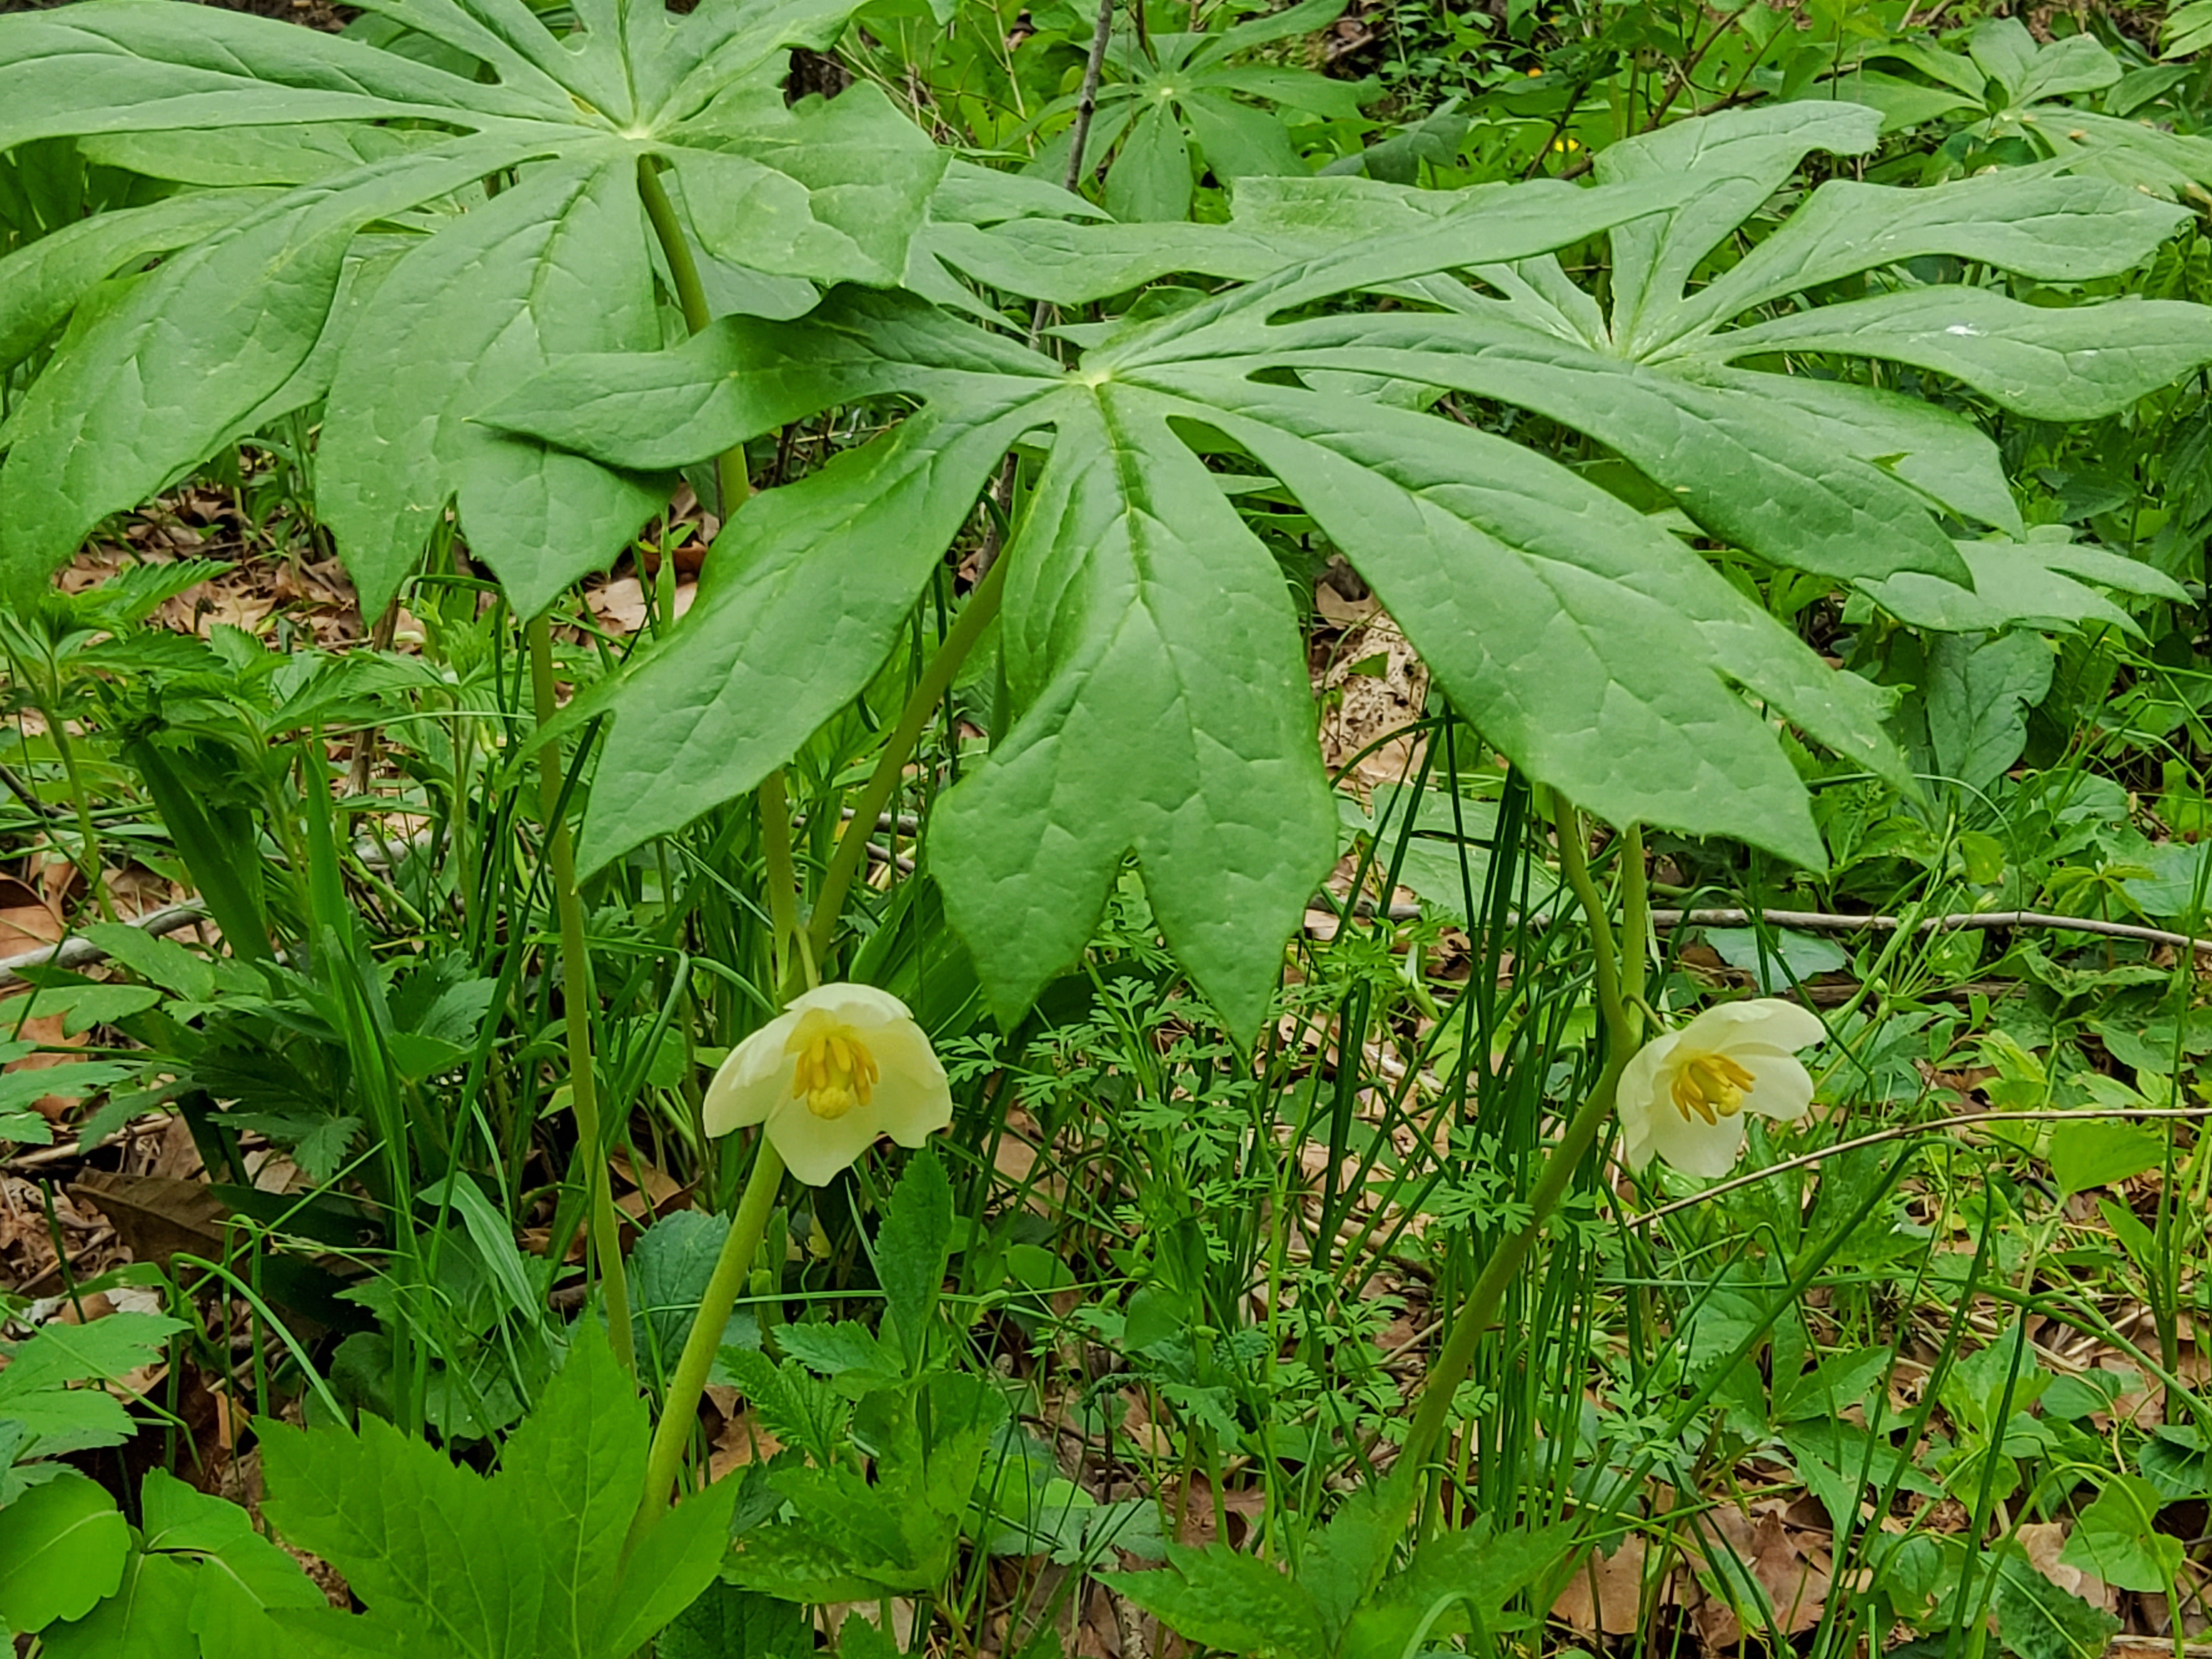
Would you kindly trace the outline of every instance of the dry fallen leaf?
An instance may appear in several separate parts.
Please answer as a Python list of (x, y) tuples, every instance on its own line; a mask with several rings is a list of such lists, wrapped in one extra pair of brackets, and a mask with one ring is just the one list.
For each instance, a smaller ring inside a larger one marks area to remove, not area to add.
[(123, 1239), (135, 1261), (165, 1263), (179, 1253), (217, 1259), (224, 1249), (229, 1209), (205, 1182), (156, 1176), (119, 1176), (92, 1170), (79, 1177), (70, 1189), (76, 1197), (97, 1207)]
[(1633, 1633), (1640, 1616), (1646, 1549), (1641, 1539), (1632, 1535), (1610, 1557), (1591, 1550), (1571, 1581), (1554, 1603), (1552, 1614), (1583, 1636), (1624, 1635)]

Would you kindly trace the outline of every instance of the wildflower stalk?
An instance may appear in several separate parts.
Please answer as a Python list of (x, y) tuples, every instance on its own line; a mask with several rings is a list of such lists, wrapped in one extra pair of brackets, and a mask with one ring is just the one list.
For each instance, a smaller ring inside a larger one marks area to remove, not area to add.
[(672, 1498), (701, 1400), (731, 1313), (748, 1279), (785, 1173), (784, 1160), (764, 1133), (759, 1136), (752, 1170), (672, 1378), (648, 1454), (648, 1469), (640, 1506), (630, 1529), (629, 1542), (634, 1545)]
[(889, 804), (905, 767), (934, 710), (965, 658), (999, 611), (1008, 564), (1003, 559), (994, 562), (973, 591), (918, 680), (866, 785), (854, 805), (853, 818), (837, 843), (813, 910), (809, 935), (815, 963), (825, 961), (845, 896), (864, 856), (869, 833)]
[[(1624, 998), (1623, 966), (1609, 917), (1589, 869), (1582, 817), (1557, 791), (1549, 792), (1563, 872), (1589, 922), (1593, 949), (1594, 981), (1607, 1041), (1607, 1059), (1595, 1085), (1571, 1120), (1528, 1200), (1528, 1218), (1516, 1231), (1499, 1243), (1451, 1321), (1442, 1348), (1427, 1375), (1402, 1455), (1418, 1469), (1433, 1459), (1443, 1436), (1454, 1397), (1470, 1370), (1480, 1337), (1495, 1321), (1505, 1295), (1614, 1109), (1620, 1076), (1641, 1040), (1641, 1012)], [(1648, 924), (1648, 899), (1640, 838), (1632, 830), (1624, 842), (1621, 876), (1625, 915), (1632, 927)], [(1643, 965), (1640, 934), (1629, 980), (1640, 991)]]
[[(640, 155), (637, 166), (638, 186), (641, 201), (666, 261), (688, 331), (695, 335), (708, 325), (711, 317), (703, 284), (672, 203), (659, 177), (659, 161), (650, 155)], [(744, 448), (741, 443), (725, 452), (716, 461), (721, 517), (725, 524), (751, 494)]]
[[(576, 885), (573, 839), (561, 811), (562, 771), (558, 744), (548, 742), (538, 752), (540, 799), (547, 838), (548, 872), (560, 933), (565, 1028), (571, 1095), (587, 1191), (587, 1224), (592, 1255), (604, 1289), (613, 1351), (626, 1371), (635, 1372), (635, 1352), (626, 1285), (598, 1102), (590, 1025), (591, 985), (581, 908)], [(542, 728), (556, 713), (549, 617), (542, 612), (526, 625), (536, 719)]]

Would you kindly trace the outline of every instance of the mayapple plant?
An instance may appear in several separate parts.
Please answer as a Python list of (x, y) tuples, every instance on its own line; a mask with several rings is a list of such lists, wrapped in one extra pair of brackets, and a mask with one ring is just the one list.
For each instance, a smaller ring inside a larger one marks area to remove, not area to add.
[(182, 11), (167, 0), (97, 0), (0, 21), (0, 152), (45, 137), (70, 136), (94, 160), (191, 187), (194, 193), (88, 222), (94, 228), (32, 244), (0, 267), (0, 341), (37, 337), (67, 318), (64, 345), (10, 419), (0, 479), (0, 577), (19, 593), (65, 560), (102, 516), (138, 504), (225, 444), (304, 405), (324, 405), (317, 501), (371, 616), (392, 599), (450, 501), (471, 552), (496, 571), (518, 615), (534, 616), (579, 576), (611, 562), (672, 487), (472, 423), (469, 417), (570, 351), (656, 349), (665, 339), (654, 280), (721, 311), (792, 315), (811, 307), (821, 282), (896, 283), (944, 158), (874, 88), (785, 104), (787, 48), (830, 45), (859, 0), (730, 0), (678, 16), (653, 0), (583, 0), (566, 36), (519, 0), (380, 0), (368, 9), (443, 48), (466, 72), (352, 40), (217, 9)]
[[(994, 611), (1015, 723), (933, 812), (927, 847), (948, 911), (1001, 1011), (1017, 1010), (1082, 948), (1123, 859), (1133, 850), (1163, 933), (1234, 1030), (1257, 1027), (1290, 932), (1336, 846), (1296, 630), (1276, 567), (1234, 501), (1291, 499), (1361, 571), (1468, 720), (1525, 772), (1607, 819), (1744, 838), (1806, 865), (1823, 858), (1801, 780), (1768, 722), (1777, 712), (1850, 762), (1910, 786), (1871, 684), (1832, 671), (1683, 540), (1680, 529), (1872, 591), (1896, 582), (2002, 599), (2004, 557), (2041, 573), (2042, 544), (1970, 564), (1954, 537), (1961, 525), (2022, 533), (1994, 444), (1962, 415), (1875, 384), (1777, 371), (1806, 356), (1896, 364), (1956, 380), (1997, 406), (2044, 420), (2106, 414), (2212, 357), (2212, 310), (2181, 303), (2033, 306), (1991, 287), (1904, 281), (1887, 267), (1941, 255), (2057, 283), (2125, 270), (2180, 223), (2181, 210), (2107, 181), (2028, 168), (1922, 191), (1829, 181), (1738, 261), (1697, 279), (1813, 150), (1858, 153), (1875, 142), (1875, 111), (1826, 103), (1778, 106), (1691, 120), (1606, 150), (1589, 189), (1547, 183), (1427, 194), (1356, 179), (1250, 180), (1217, 248), (1237, 271), (1261, 249), (1294, 262), (1163, 317), (1062, 329), (1081, 353), (1072, 367), (945, 303), (845, 286), (794, 321), (729, 317), (662, 354), (571, 356), (480, 416), (483, 422), (635, 471), (684, 465), (830, 408), (906, 397), (918, 410), (811, 477), (757, 497), (727, 526), (701, 602), (659, 648), (637, 656), (586, 707), (616, 722), (586, 811), (582, 860), (599, 864), (760, 783), (867, 682), (1009, 449), (1033, 463), (1018, 527), (969, 610)], [(1058, 303), (1097, 298), (1170, 259), (1203, 264), (1206, 235), (1127, 246), (1128, 227), (1042, 219), (1024, 197), (972, 234), (917, 239), (937, 258)], [(1688, 520), (1643, 510), (1528, 447), (1422, 408), (1450, 394), (1516, 405), (1588, 434)], [(1603, 235), (1611, 244), (1610, 310), (1574, 282), (1553, 251)]]
[[(588, 791), (582, 870), (758, 787), (868, 682), (1006, 453), (1024, 457), (1008, 556), (973, 597), (936, 685), (994, 619), (1013, 725), (932, 816), (929, 866), (1001, 1012), (1018, 1007), (1081, 950), (1121, 862), (1133, 852), (1165, 936), (1234, 1030), (1256, 1030), (1285, 939), (1336, 843), (1289, 600), (1239, 501), (1294, 500), (1384, 598), (1465, 718), (1526, 773), (1606, 819), (1741, 837), (1805, 864), (1822, 851), (1774, 714), (1855, 764), (1909, 784), (1874, 687), (1832, 671), (1708, 563), (1683, 532), (1876, 592), (1899, 582), (1987, 594), (2005, 563), (2058, 568), (2023, 532), (1993, 444), (1966, 418), (1878, 382), (1784, 370), (1806, 361), (1899, 364), (2034, 419), (2103, 415), (2212, 358), (2212, 312), (2181, 303), (2029, 304), (1997, 287), (1898, 275), (1931, 258), (2065, 284), (2125, 270), (2185, 216), (2171, 204), (2047, 163), (1919, 191), (1828, 181), (1771, 229), (1758, 216), (1810, 153), (1863, 154), (1881, 118), (1847, 102), (1781, 103), (1682, 122), (1604, 150), (1589, 188), (1547, 181), (1427, 193), (1352, 178), (1243, 177), (1229, 226), (1119, 225), (1046, 184), (957, 167), (871, 88), (785, 105), (786, 49), (834, 41), (850, 0), (746, 0), (675, 17), (648, 0), (585, 0), (564, 36), (518, 0), (375, 0), (381, 16), (469, 74), (366, 43), (153, 0), (91, 0), (0, 21), (0, 148), (64, 135), (104, 161), (176, 181), (222, 223), (159, 204), (95, 219), (103, 233), (30, 245), (0, 270), (62, 343), (10, 420), (0, 477), (0, 574), (21, 590), (67, 558), (88, 529), (286, 410), (322, 405), (318, 501), (371, 610), (392, 598), (453, 505), (459, 530), (526, 617), (617, 553), (685, 468), (722, 458), (726, 509), (744, 495), (744, 441), (841, 405), (918, 401), (878, 439), (731, 514), (695, 611), (589, 704), (616, 727)], [(1065, 325), (1071, 368), (978, 293), (1085, 304), (1173, 270), (1231, 279), (1173, 315)], [(1512, 439), (1432, 412), (1446, 398), (1516, 405), (1586, 434), (1650, 487), (1635, 503)], [(1604, 304), (1556, 256), (1601, 237), (1611, 250)]]

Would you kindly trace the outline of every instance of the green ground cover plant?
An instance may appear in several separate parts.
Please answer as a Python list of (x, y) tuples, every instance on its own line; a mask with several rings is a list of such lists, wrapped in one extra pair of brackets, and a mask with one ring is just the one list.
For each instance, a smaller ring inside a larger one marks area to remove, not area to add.
[(82, 0), (0, 15), (0, 1621), (26, 1655), (971, 1656), (2185, 1655), (2212, 1622), (2207, 805), (2211, 99), (2194, 11), (1431, 5), (951, 0), (398, 0), (288, 21), (174, 0)]

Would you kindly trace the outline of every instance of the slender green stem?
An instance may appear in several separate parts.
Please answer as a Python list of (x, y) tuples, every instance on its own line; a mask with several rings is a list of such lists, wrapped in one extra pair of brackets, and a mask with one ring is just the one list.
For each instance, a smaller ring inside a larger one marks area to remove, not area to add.
[[(1403, 1453), (1417, 1468), (1433, 1458), (1447, 1426), (1453, 1398), (1469, 1371), (1481, 1336), (1495, 1321), (1505, 1296), (1614, 1109), (1620, 1078), (1641, 1041), (1641, 1014), (1623, 1000), (1620, 965), (1610, 920), (1589, 872), (1581, 816), (1554, 791), (1552, 799), (1564, 875), (1584, 911), (1592, 937), (1595, 981), (1608, 1041), (1607, 1057), (1596, 1084), (1569, 1123), (1528, 1197), (1527, 1222), (1498, 1245), (1451, 1321), (1443, 1347), (1428, 1372)], [(1632, 922), (1649, 913), (1640, 839), (1631, 837), (1623, 866), (1624, 913)]]
[[(1585, 831), (1579, 812), (1556, 790), (1549, 792), (1563, 874), (1584, 912), (1592, 935), (1594, 983), (1601, 1013), (1609, 1036), (1619, 1047), (1625, 1036), (1631, 1045), (1640, 1033), (1640, 1016), (1632, 1015), (1623, 996), (1620, 958), (1611, 925), (1609, 911), (1598, 893), (1589, 867)], [(1624, 866), (1624, 881), (1640, 890), (1645, 885), (1639, 843), (1630, 851), (1636, 853), (1633, 872)], [(1648, 917), (1648, 894), (1624, 907)]]
[[(116, 918), (106, 883), (98, 835), (92, 817), (88, 792), (78, 766), (75, 749), (67, 732), (65, 721), (58, 711), (48, 720), (48, 734), (52, 738), (69, 785), (81, 839), (78, 863), (103, 920), (112, 922)], [(58, 696), (46, 706), (58, 711)]]
[(771, 956), (773, 980), (780, 990), (790, 982), (792, 964), (789, 957), (799, 932), (795, 897), (797, 888), (787, 798), (782, 772), (773, 772), (758, 787), (757, 795), (773, 937)]
[[(650, 155), (640, 155), (637, 167), (640, 196), (666, 260), (688, 330), (696, 335), (712, 320), (702, 281), (674, 206), (659, 177), (659, 164)], [(751, 493), (743, 447), (740, 444), (724, 453), (717, 461), (717, 477), (720, 487), (722, 514), (725, 523)]]
[(1622, 853), (1623, 888), (1620, 972), (1621, 996), (1625, 1007), (1641, 1019), (1650, 949), (1650, 904), (1644, 846), (1640, 825), (1631, 824), (1624, 830)]
[[(562, 779), (558, 744), (549, 742), (538, 750), (539, 790), (547, 838), (549, 873), (560, 929), (566, 1038), (573, 1104), (588, 1194), (589, 1232), (596, 1270), (602, 1279), (613, 1349), (626, 1370), (635, 1371), (635, 1352), (626, 1285), (598, 1102), (590, 1024), (591, 985), (581, 905), (576, 888), (573, 839), (559, 808)], [(536, 718), (542, 727), (556, 712), (549, 617), (542, 613), (526, 624)]]
[(1007, 560), (996, 561), (979, 582), (917, 682), (841, 837), (829, 866), (812, 914), (809, 936), (815, 961), (825, 962), (845, 896), (860, 866), (875, 823), (892, 798), (906, 765), (935, 708), (968, 653), (998, 613), (1005, 584)]
[(760, 1138), (751, 1172), (671, 1381), (649, 1454), (647, 1475), (638, 1514), (629, 1534), (632, 1544), (672, 1499), (702, 1396), (732, 1310), (748, 1279), (786, 1170), (783, 1159), (764, 1133)]

